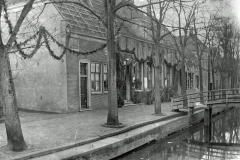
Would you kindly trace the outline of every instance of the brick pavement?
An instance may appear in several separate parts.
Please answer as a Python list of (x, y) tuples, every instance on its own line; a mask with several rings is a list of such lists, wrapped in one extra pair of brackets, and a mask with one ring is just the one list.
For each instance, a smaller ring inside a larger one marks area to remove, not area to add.
[(61, 146), (62, 145), (72, 144), (78, 142), (112, 133), (123, 130), (125, 128), (139, 124), (163, 118), (168, 116), (175, 115), (179, 113), (171, 112), (170, 103), (162, 103), (162, 111), (166, 116), (159, 116), (151, 115), (154, 113), (154, 109), (153, 105), (137, 105), (119, 108), (119, 121), (126, 126), (123, 128), (111, 128), (101, 127), (102, 124), (106, 123), (107, 117), (107, 110), (97, 110), (81, 112), (73, 114), (53, 114), (33, 113), (21, 112), (19, 113), (22, 125), (23, 133), (26, 141), (29, 147), (28, 150), (21, 152), (13, 152), (6, 149), (6, 143), (7, 145), (5, 129), (4, 123), (0, 124), (0, 159), (9, 159), (29, 153)]

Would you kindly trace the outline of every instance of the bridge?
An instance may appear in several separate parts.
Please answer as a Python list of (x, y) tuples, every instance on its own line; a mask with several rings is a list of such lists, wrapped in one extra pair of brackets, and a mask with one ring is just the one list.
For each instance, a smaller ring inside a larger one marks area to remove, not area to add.
[[(202, 92), (188, 94), (175, 97), (171, 98), (171, 106), (173, 111), (181, 109), (188, 109), (188, 115), (191, 116), (194, 112), (194, 110), (199, 109), (204, 109), (204, 119), (205, 135), (209, 135), (206, 137), (206, 141), (209, 143), (211, 142), (212, 128), (212, 108), (224, 105), (225, 106), (229, 106), (229, 104), (240, 104), (240, 88), (236, 88), (232, 89), (228, 89), (214, 90)], [(238, 105), (233, 105), (236, 106)]]
[(228, 89), (214, 90), (202, 92), (194, 93), (183, 95), (178, 96), (176, 97), (172, 97), (171, 100), (171, 106), (173, 111), (175, 111), (181, 109), (188, 109), (189, 112), (187, 113), (191, 114), (193, 113), (195, 109), (210, 109), (213, 105), (215, 106), (218, 104), (226, 104), (226, 105), (230, 103), (240, 103), (240, 88), (235, 88), (233, 89)]

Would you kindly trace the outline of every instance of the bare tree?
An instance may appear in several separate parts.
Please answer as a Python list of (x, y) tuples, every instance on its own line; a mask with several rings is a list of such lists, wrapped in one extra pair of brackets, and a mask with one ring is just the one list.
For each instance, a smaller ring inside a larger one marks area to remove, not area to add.
[(217, 71), (216, 67), (216, 63), (219, 59), (219, 43), (218, 43), (216, 34), (214, 33), (214, 29), (209, 33), (208, 40), (208, 41), (206, 45), (208, 46), (209, 50), (209, 60), (208, 58), (210, 65), (211, 69), (210, 67), (209, 69), (211, 73), (213, 89), (212, 87), (213, 91), (214, 90), (218, 88), (217, 84), (215, 84), (215, 74)]
[[(10, 28), (10, 36), (6, 44), (3, 43), (2, 39), (2, 35), (0, 35), (0, 83), (1, 97), (1, 101), (3, 106), (3, 110), (5, 119), (5, 123), (8, 141), (8, 147), (13, 150), (18, 151), (19, 151), (23, 150), (27, 148), (22, 132), (20, 121), (18, 114), (16, 95), (13, 81), (12, 76), (9, 57), (8, 51), (10, 50), (13, 44), (17, 34), (24, 19), (28, 13), (32, 8), (32, 6), (34, 2), (34, 0), (30, 0), (24, 7), (18, 20), (14, 28)], [(5, 2), (5, 0), (1, 0), (0, 12), (2, 15), (3, 11), (7, 14), (7, 10)]]
[[(196, 13), (195, 14), (193, 20), (193, 29), (192, 27), (193, 33), (194, 34), (190, 35), (194, 41), (194, 44), (193, 44), (196, 48), (197, 62), (199, 69), (200, 89), (200, 100), (203, 101), (203, 70), (206, 70), (202, 65), (204, 61), (204, 57), (206, 61), (207, 58), (207, 53), (209, 58), (210, 53), (207, 52), (213, 52), (212, 51), (211, 48), (207, 48), (208, 46), (209, 38), (210, 34), (214, 29), (214, 19), (216, 15), (218, 12), (218, 10), (214, 11), (214, 13), (209, 13), (213, 11), (211, 11), (205, 6), (199, 6)], [(209, 74), (208, 79), (208, 84), (210, 84), (210, 66), (209, 64), (208, 67)], [(210, 57), (209, 59), (208, 57), (208, 64), (211, 62), (210, 61)], [(208, 86), (208, 90), (210, 87), (211, 86)]]
[[(115, 126), (120, 124), (118, 120), (117, 102), (116, 85), (116, 63), (115, 65), (116, 57), (116, 52), (115, 37), (116, 39), (114, 24), (114, 19), (116, 15), (117, 10), (125, 6), (133, 6), (131, 1), (121, 1), (117, 6), (115, 1), (105, 0), (106, 12), (103, 18), (92, 10), (91, 5), (91, 1), (84, 2), (89, 5), (74, 1), (56, 1), (46, 2), (43, 8), (43, 13), (45, 5), (52, 3), (73, 3), (79, 5), (85, 9), (86, 9), (98, 19), (107, 29), (108, 36), (107, 37), (107, 45), (105, 44), (99, 48), (85, 53), (72, 50), (67, 47), (70, 39), (70, 35), (67, 35), (67, 39), (66, 45), (59, 43), (44, 27), (40, 27), (38, 32), (37, 32), (28, 39), (21, 43), (17, 42), (17, 36), (25, 18), (32, 9), (33, 7), (34, 0), (29, 0), (26, 4), (22, 10), (20, 15), (14, 27), (9, 19), (7, 8), (5, 1), (1, 0), (1, 15), (0, 16), (4, 17), (5, 21), (8, 26), (9, 30), (9, 38), (6, 44), (4, 44), (2, 38), (3, 38), (1, 33), (0, 38), (0, 78), (1, 100), (3, 108), (4, 113), (6, 130), (7, 134), (9, 148), (16, 151), (20, 151), (27, 148), (22, 132), (21, 125), (18, 113), (16, 96), (12, 74), (9, 59), (9, 54), (17, 51), (24, 58), (32, 58), (44, 42), (47, 49), (50, 55), (55, 59), (60, 60), (63, 58), (67, 51), (74, 54), (85, 55), (94, 53), (108, 46), (109, 58), (108, 72), (109, 101), (108, 103), (109, 107), (107, 122), (106, 124), (109, 126)], [(60, 47), (63, 48), (63, 53), (59, 56), (55, 54), (50, 45), (48, 39), (55, 43)], [(37, 39), (36, 44), (30, 47), (34, 49), (29, 53), (24, 53), (24, 46), (33, 39)], [(6, 14), (3, 16), (2, 11)], [(107, 21), (105, 21), (105, 17), (107, 17)]]
[[(234, 87), (236, 83), (236, 79), (235, 75), (237, 75), (235, 66), (237, 65), (237, 58), (239, 50), (238, 46), (239, 46), (239, 36), (238, 30), (233, 22), (231, 17), (219, 17), (215, 20), (218, 25), (217, 32), (217, 37), (218, 39), (220, 52), (222, 53), (220, 59), (217, 64), (217, 68), (221, 76), (221, 88), (224, 89), (228, 87)], [(227, 82), (231, 82), (231, 86), (228, 86)]]
[[(173, 36), (174, 40), (175, 48), (177, 49), (179, 56), (180, 54), (181, 68), (181, 93), (182, 95), (186, 95), (186, 78), (185, 71), (186, 53), (187, 43), (190, 37), (189, 34), (190, 28), (191, 30), (191, 25), (193, 21), (195, 14), (199, 5), (197, 0), (192, 1), (192, 2), (181, 0), (177, 2), (179, 3), (173, 3), (173, 11), (177, 17), (176, 22), (177, 23), (173, 22), (172, 27), (173, 28), (177, 28), (177, 33), (174, 33), (178, 35), (179, 36)], [(187, 106), (186, 96), (184, 96), (185, 101), (184, 102), (184, 106)]]
[(154, 78), (155, 104), (155, 114), (162, 114), (161, 107), (161, 93), (160, 88), (161, 84), (160, 83), (160, 79), (162, 71), (162, 66), (164, 54), (162, 49), (161, 51), (160, 43), (166, 35), (170, 34), (172, 32), (168, 32), (166, 28), (163, 24), (164, 24), (164, 20), (166, 15), (167, 10), (169, 9), (170, 3), (172, 3), (172, 1), (164, 0), (155, 0), (157, 1), (152, 0), (148, 0), (148, 8), (150, 12), (151, 13), (148, 13), (150, 17), (149, 20), (150, 20), (151, 36), (154, 43), (155, 48), (154, 55), (152, 55), (152, 57), (155, 63), (153, 64), (155, 69), (154, 76), (155, 80)]
[[(42, 39), (44, 39), (45, 45), (49, 51), (49, 54), (55, 59), (62, 59), (66, 52), (67, 51), (77, 54), (85, 54), (83, 53), (77, 52), (66, 47), (58, 42), (44, 27), (40, 27), (38, 32), (37, 32), (28, 39), (23, 42), (19, 43), (17, 41), (17, 36), (24, 21), (29, 12), (33, 9), (34, 0), (29, 0), (24, 6), (20, 14), (19, 18), (17, 18), (16, 24), (13, 26), (9, 18), (8, 9), (5, 0), (1, 0), (0, 7), (0, 17), (4, 19), (8, 27), (9, 31), (9, 37), (4, 45), (3, 40), (3, 35), (2, 31), (3, 29), (1, 25), (0, 40), (0, 96), (4, 114), (4, 118), (7, 136), (8, 142), (8, 147), (12, 150), (16, 151), (20, 151), (26, 149), (27, 147), (26, 143), (23, 136), (21, 125), (18, 113), (17, 103), (15, 90), (11, 68), (10, 63), (9, 54), (18, 51), (23, 58), (30, 58), (34, 56), (43, 43)], [(63, 53), (59, 56), (55, 55), (49, 44), (48, 38), (53, 40), (60, 47), (64, 48)], [(24, 46), (33, 39), (37, 39), (36, 45), (30, 46), (33, 48), (32, 52), (28, 54), (24, 53)], [(106, 45), (99, 48), (103, 49)], [(92, 52), (90, 51), (92, 53), (96, 52), (96, 50)], [(17, 49), (13, 51), (13, 49)]]

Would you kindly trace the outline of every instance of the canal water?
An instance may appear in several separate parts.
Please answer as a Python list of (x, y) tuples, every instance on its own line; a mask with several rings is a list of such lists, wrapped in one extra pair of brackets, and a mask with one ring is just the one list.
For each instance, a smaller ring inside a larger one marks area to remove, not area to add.
[(212, 134), (210, 142), (206, 133), (206, 127), (204, 127), (203, 123), (195, 125), (189, 128), (171, 135), (165, 139), (153, 142), (152, 142), (133, 151), (119, 157), (115, 158), (115, 160), (240, 160), (240, 107), (234, 108), (227, 112), (219, 115), (213, 118), (212, 129)]

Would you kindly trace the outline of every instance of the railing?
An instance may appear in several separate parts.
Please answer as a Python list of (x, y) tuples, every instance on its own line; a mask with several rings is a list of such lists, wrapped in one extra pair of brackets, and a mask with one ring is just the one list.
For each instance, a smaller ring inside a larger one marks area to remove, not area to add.
[(203, 108), (207, 106), (207, 104), (227, 103), (234, 102), (234, 103), (239, 102), (240, 104), (240, 88), (235, 88), (233, 89), (228, 89), (214, 90), (202, 92), (188, 94), (175, 97), (172, 97), (171, 100), (171, 104), (172, 110), (177, 110), (183, 108), (194, 108), (199, 107), (199, 108), (203, 107)]

